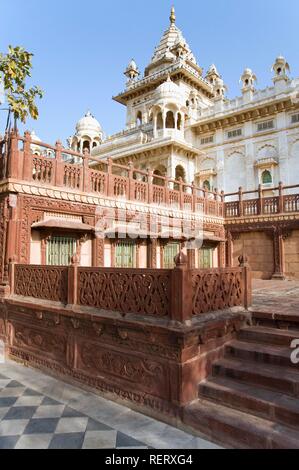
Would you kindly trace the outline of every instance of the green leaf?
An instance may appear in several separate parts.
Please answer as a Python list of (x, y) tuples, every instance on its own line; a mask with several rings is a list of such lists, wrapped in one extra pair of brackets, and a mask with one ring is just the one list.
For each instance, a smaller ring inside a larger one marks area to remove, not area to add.
[(14, 47), (9, 45), (7, 54), (0, 53), (0, 82), (3, 83), (7, 101), (11, 110), (14, 115), (15, 119), (20, 119), (24, 124), (29, 114), (34, 119), (38, 119), (38, 109), (35, 100), (43, 97), (43, 92), (40, 87), (35, 86), (28, 89), (26, 87), (26, 79), (31, 77), (32, 63), (33, 54), (25, 50), (23, 47), (19, 46)]

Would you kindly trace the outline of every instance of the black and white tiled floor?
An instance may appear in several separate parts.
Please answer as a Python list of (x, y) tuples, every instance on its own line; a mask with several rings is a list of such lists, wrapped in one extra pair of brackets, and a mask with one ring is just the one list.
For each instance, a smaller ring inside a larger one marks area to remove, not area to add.
[(149, 448), (143, 443), (135, 440), (127, 435), (91, 418), (60, 402), (52, 399), (32, 389), (26, 387), (21, 383), (0, 374), (0, 449), (26, 449), (30, 448), (41, 449), (76, 449), (115, 448), (119, 449), (136, 448)]
[(0, 366), (0, 449), (143, 449), (151, 448), (158, 449), (210, 449), (219, 447), (209, 442), (131, 410), (117, 403), (111, 402), (101, 397), (48, 376), (38, 371), (8, 361)]

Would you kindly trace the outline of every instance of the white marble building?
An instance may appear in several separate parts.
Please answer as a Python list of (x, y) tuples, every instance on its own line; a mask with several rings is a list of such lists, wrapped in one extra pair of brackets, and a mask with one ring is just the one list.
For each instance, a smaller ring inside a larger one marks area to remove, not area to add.
[(130, 62), (125, 72), (127, 78), (125, 90), (113, 98), (127, 108), (126, 128), (119, 133), (104, 139), (100, 124), (89, 114), (77, 124), (77, 132), (71, 141), (72, 148), (82, 150), (88, 141), (91, 154), (101, 160), (111, 157), (123, 164), (133, 163), (136, 168), (153, 170), (156, 174), (173, 178), (182, 177), (186, 183), (194, 182), (200, 187), (223, 190), (227, 193), (236, 192), (241, 186), (245, 190), (254, 190), (260, 184), (271, 191), (281, 181), (286, 185), (299, 184), (299, 79), (291, 79), (289, 65), (283, 57), (278, 57), (272, 68), (273, 75), (271, 87), (261, 90), (255, 88), (256, 76), (250, 69), (246, 69), (240, 78), (241, 96), (233, 100), (226, 99), (226, 86), (214, 64), (204, 75), (190, 48), (176, 24), (175, 12), (172, 8), (169, 26), (155, 50), (154, 54), (142, 77), (134, 60)]

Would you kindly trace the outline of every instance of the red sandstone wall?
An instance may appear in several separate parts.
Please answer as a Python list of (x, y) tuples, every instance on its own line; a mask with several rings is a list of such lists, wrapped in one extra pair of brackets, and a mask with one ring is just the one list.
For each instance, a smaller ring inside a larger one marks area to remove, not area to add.
[(299, 230), (291, 232), (290, 236), (285, 240), (285, 270), (286, 276), (292, 278), (299, 279)]
[[(258, 279), (271, 279), (274, 272), (274, 263), (273, 242), (270, 237), (263, 232), (250, 232), (246, 233), (242, 233), (238, 239), (233, 241), (233, 258), (234, 266), (238, 266), (238, 257), (244, 253), (248, 256), (250, 265), (253, 272), (253, 278)], [(299, 270), (299, 257), (298, 259), (298, 272)], [(298, 239), (298, 248), (299, 246), (299, 237)]]

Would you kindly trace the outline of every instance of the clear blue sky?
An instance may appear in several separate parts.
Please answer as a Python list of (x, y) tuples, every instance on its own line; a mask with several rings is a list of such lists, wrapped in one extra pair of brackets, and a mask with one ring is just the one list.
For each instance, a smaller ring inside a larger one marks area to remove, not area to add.
[[(207, 2), (199, 0), (152, 0), (148, 1), (132, 0), (83, 0), (1, 0), (0, 51), (6, 51), (8, 44), (21, 45), (35, 54), (34, 60), (33, 81), (44, 89), (45, 96), (39, 104), (41, 118), (36, 122), (28, 121), (27, 128), (32, 129), (45, 141), (53, 143), (58, 137), (63, 141), (72, 134), (77, 121), (89, 108), (99, 121), (107, 135), (122, 130), (125, 122), (125, 108), (110, 99), (124, 88), (125, 78), (122, 73), (133, 56), (142, 71), (149, 61), (164, 30), (168, 27), (170, 8), (173, 3), (176, 9), (177, 24), (182, 30), (201, 66), (206, 70), (211, 63), (215, 63), (229, 88), (229, 97), (233, 98), (240, 93), (239, 79), (244, 67), (251, 67), (257, 75), (259, 89), (271, 84), (271, 67), (277, 54), (284, 54), (290, 63), (292, 76), (299, 77), (299, 44), (298, 40), (299, 0), (216, 0)], [(0, 112), (0, 128), (3, 129), (4, 113)]]

